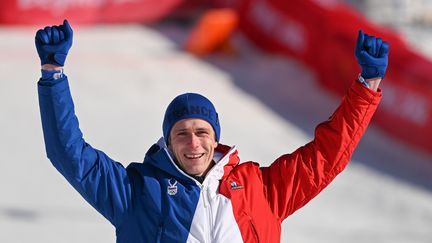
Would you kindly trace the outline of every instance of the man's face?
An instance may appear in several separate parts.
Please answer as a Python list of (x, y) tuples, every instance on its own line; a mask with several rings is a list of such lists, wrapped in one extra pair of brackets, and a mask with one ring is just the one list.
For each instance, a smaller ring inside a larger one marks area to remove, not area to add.
[(201, 119), (194, 118), (190, 119), (186, 119), (178, 121), (171, 130), (170, 134), (168, 147), (173, 153), (179, 165), (184, 171), (190, 175), (199, 176), (205, 175), (211, 167), (214, 151), (217, 145), (213, 128), (209, 123)]

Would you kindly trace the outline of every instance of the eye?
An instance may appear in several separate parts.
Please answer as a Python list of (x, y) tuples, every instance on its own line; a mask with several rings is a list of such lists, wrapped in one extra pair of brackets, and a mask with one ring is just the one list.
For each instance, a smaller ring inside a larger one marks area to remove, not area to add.
[(200, 130), (195, 133), (199, 136), (204, 136), (209, 135), (209, 132), (205, 130)]
[(187, 134), (187, 132), (183, 131), (181, 131), (177, 133), (177, 136), (186, 136)]

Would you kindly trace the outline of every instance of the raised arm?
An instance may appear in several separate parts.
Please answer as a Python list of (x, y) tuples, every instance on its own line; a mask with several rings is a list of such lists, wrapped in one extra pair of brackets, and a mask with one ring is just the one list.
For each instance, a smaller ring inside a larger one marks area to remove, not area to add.
[(388, 57), (388, 44), (377, 38), (363, 34), (360, 30), (357, 41), (356, 54), (357, 59), (362, 68), (362, 72), (358, 80), (354, 82), (339, 106), (330, 118), (316, 127), (314, 140), (290, 154), (286, 154), (277, 159), (270, 167), (262, 168), (263, 181), (265, 185), (269, 203), (274, 213), (281, 221), (303, 206), (324, 189), (346, 166), (351, 158), (353, 152), (365, 131), (381, 99), (381, 92), (378, 87), (385, 73)]
[(68, 52), (72, 45), (73, 33), (69, 23), (65, 20), (63, 25), (46, 27), (37, 31), (35, 39), (36, 47), (42, 64), (42, 78), (38, 81), (39, 104), (46, 150), (48, 157), (54, 166), (85, 199), (102, 214), (115, 225), (129, 208), (131, 199), (131, 186), (125, 169), (121, 164), (114, 161), (102, 152), (93, 148), (84, 141), (75, 112), (67, 78), (62, 71)]

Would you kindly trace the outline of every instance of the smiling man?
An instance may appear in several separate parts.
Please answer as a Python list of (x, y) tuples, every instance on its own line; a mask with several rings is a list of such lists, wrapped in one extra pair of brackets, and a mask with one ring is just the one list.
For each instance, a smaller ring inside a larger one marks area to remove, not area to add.
[(188, 242), (195, 243), (280, 242), (281, 222), (315, 197), (344, 169), (376, 109), (381, 98), (381, 92), (378, 88), (387, 68), (388, 43), (359, 31), (355, 54), (363, 73), (354, 82), (339, 106), (330, 118), (316, 127), (314, 139), (291, 153), (283, 154), (266, 168), (254, 162), (240, 162), (237, 149), (220, 143), (221, 128), (218, 114), (213, 104), (201, 94), (188, 93), (177, 96), (167, 107), (162, 126), (163, 137), (148, 150), (142, 163), (132, 163), (126, 168), (101, 151), (94, 148), (84, 140), (76, 116), (67, 78), (62, 71), (68, 52), (72, 45), (73, 31), (66, 19), (62, 25), (45, 27), (36, 33), (35, 41), (42, 67), (42, 76), (38, 83), (39, 102), (47, 156), (55, 167), (86, 200), (115, 226), (118, 243)]
[(166, 143), (178, 166), (184, 171), (202, 183), (205, 176), (214, 163), (213, 160), (214, 151), (220, 138), (220, 129), (218, 115), (213, 105), (208, 99), (201, 95), (193, 93), (186, 93), (175, 98), (167, 108), (163, 123), (163, 133)]
[(212, 165), (214, 150), (217, 146), (215, 135), (211, 126), (205, 121), (198, 119), (188, 119), (177, 122), (174, 126), (170, 134), (169, 139), (168, 146), (171, 152), (173, 153), (177, 163), (180, 167), (183, 170), (188, 174), (201, 179), (197, 179), (202, 182), (204, 177)]

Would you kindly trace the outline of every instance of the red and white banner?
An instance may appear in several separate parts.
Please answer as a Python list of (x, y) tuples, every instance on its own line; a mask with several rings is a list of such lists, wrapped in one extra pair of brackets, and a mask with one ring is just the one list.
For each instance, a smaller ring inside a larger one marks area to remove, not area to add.
[(2, 0), (0, 3), (0, 24), (27, 25), (50, 25), (53, 23), (60, 23), (66, 18), (76, 24), (86, 24), (114, 22), (114, 23), (125, 22), (150, 22), (158, 20), (173, 12), (184, 0)]
[(373, 35), (381, 37), (390, 43), (389, 67), (382, 87), (384, 95), (382, 103), (374, 118), (373, 122), (390, 135), (410, 144), (432, 153), (432, 62), (414, 51), (394, 32), (386, 28), (373, 24), (347, 5), (335, 0), (289, 0), (214, 0), (217, 6), (232, 7), (238, 11), (241, 30), (254, 42), (264, 50), (297, 58), (316, 72), (321, 84), (331, 91), (341, 95), (345, 94), (346, 90), (360, 70), (355, 58), (354, 51), (357, 34), (359, 29)]
[[(297, 58), (316, 72), (321, 84), (331, 91), (343, 96), (360, 69), (355, 59), (354, 51), (357, 32), (360, 28), (367, 33), (381, 37), (390, 43), (389, 67), (383, 84), (383, 101), (373, 120), (381, 129), (407, 143), (432, 152), (432, 62), (410, 48), (406, 44), (396, 33), (386, 28), (373, 24), (347, 5), (337, 0), (205, 0), (201, 2), (210, 2), (219, 7), (231, 7), (238, 12), (240, 29), (253, 41), (264, 50)], [(0, 5), (0, 24), (27, 24), (48, 25), (61, 22), (64, 18), (69, 18), (74, 24), (83, 23), (87, 24), (113, 22), (152, 22), (178, 11), (178, 7), (184, 4), (195, 6), (200, 4), (200, 0), (1, 0)]]

